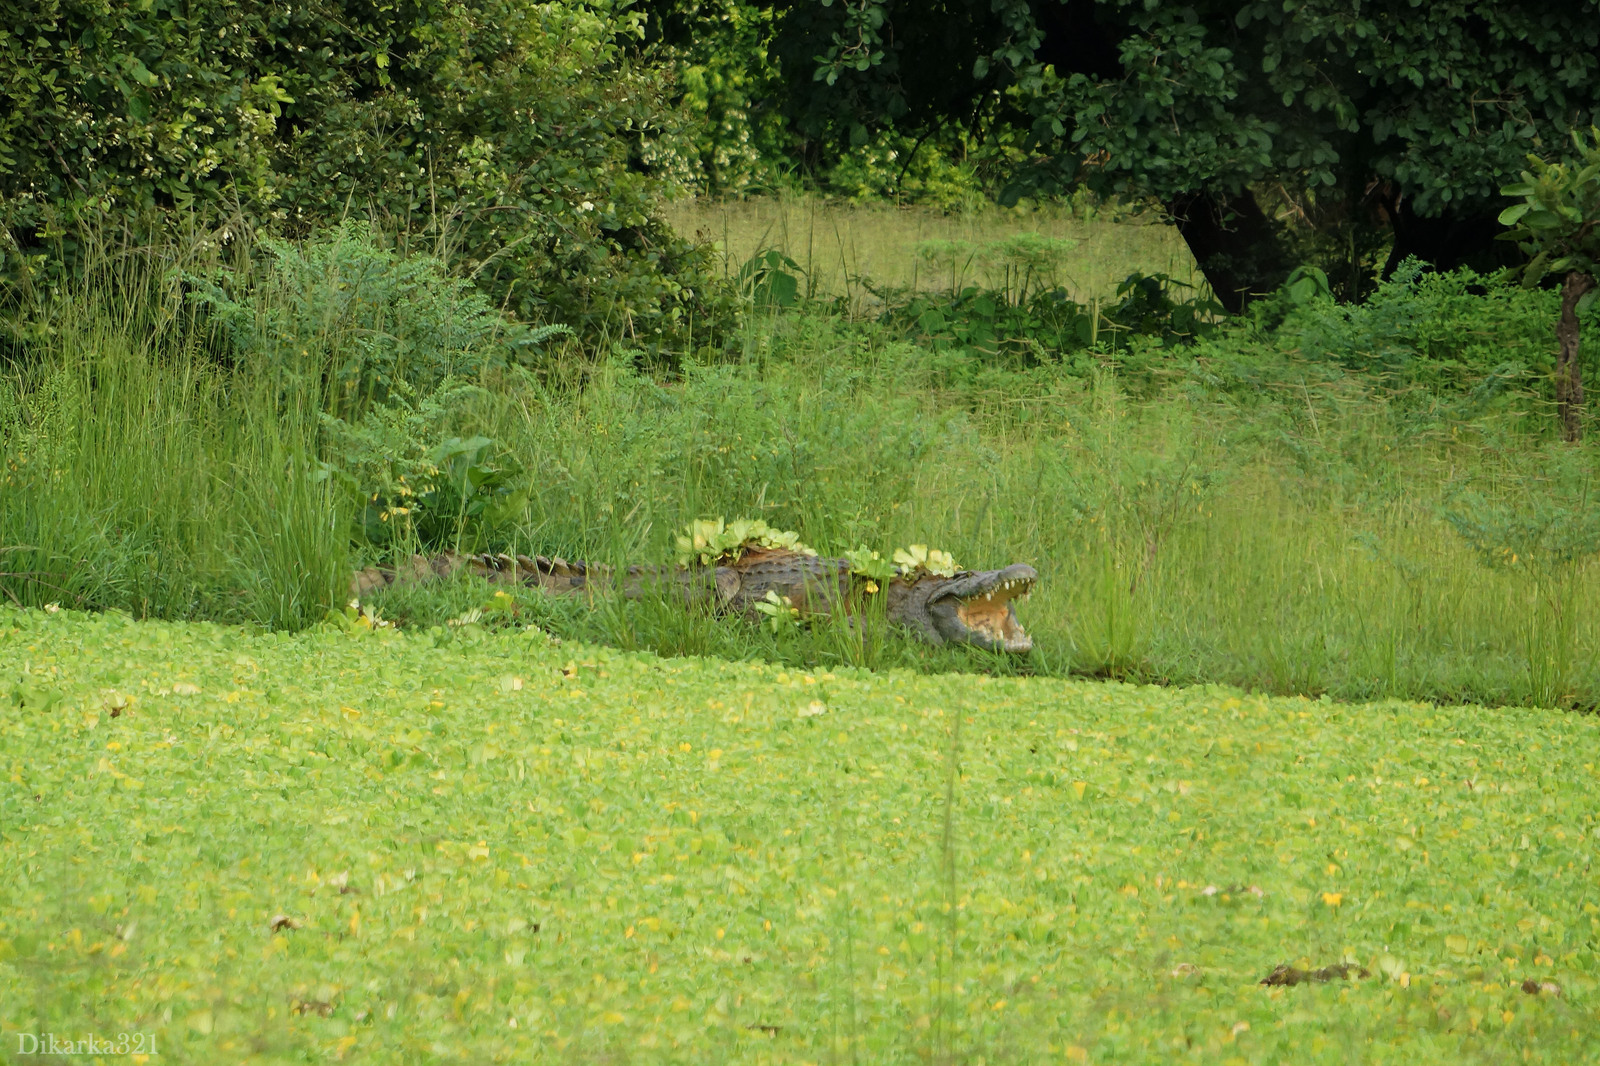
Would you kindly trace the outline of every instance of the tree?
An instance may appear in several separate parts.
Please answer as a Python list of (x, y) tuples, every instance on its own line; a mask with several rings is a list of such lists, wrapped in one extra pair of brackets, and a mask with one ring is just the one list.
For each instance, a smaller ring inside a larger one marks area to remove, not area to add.
[(1522, 172), (1522, 181), (1504, 187), (1503, 194), (1523, 199), (1502, 211), (1498, 221), (1513, 228), (1506, 236), (1517, 241), (1531, 258), (1524, 272), (1524, 284), (1532, 287), (1549, 274), (1562, 276), (1560, 314), (1556, 330), (1558, 349), (1555, 381), (1558, 415), (1567, 442), (1581, 440), (1584, 399), (1579, 354), (1581, 337), (1578, 313), (1596, 297), (1600, 268), (1600, 128), (1591, 128), (1589, 137), (1573, 133), (1576, 161), (1550, 163), (1533, 154), (1528, 157), (1530, 169)]
[(1340, 292), (1357, 296), (1387, 227), (1393, 237), (1387, 270), (1411, 254), (1444, 268), (1495, 255), (1497, 189), (1516, 174), (1525, 153), (1600, 119), (1600, 0), (1267, 0), (1167, 3), (1127, 0), (779, 0), (771, 51), (780, 58), (786, 86), (784, 103), (806, 135), (839, 143), (885, 123), (913, 129), (947, 121), (1027, 128), (1034, 159), (1015, 174), (1008, 196), (1084, 182), (1102, 192), (1156, 199), (1166, 207), (1222, 302), (1233, 309), (1277, 285), (1299, 258), (1322, 259)]

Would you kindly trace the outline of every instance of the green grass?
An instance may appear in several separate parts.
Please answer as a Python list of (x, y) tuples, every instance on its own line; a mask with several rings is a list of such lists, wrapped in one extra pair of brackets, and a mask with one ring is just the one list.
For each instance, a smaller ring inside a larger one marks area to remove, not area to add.
[[(871, 301), (862, 283), (936, 291), (950, 288), (951, 276), (919, 260), (913, 250), (919, 242), (965, 242), (975, 246), (1027, 233), (1076, 242), (1058, 281), (1079, 303), (1113, 298), (1116, 288), (1130, 273), (1164, 274), (1192, 286), (1202, 281), (1194, 260), (1174, 228), (1154, 222), (1079, 218), (1065, 206), (1041, 205), (1026, 209), (985, 208), (953, 212), (875, 204), (838, 204), (810, 195), (731, 201), (682, 200), (665, 204), (663, 214), (677, 231), (717, 243), (732, 274), (757, 252), (776, 247), (804, 269), (817, 295), (848, 298), (852, 306)], [(982, 282), (982, 270), (975, 265), (963, 274), (969, 283)]]
[[(10, 1056), (18, 1032), (155, 1034), (161, 1062), (616, 1062), (1575, 1063), (1599, 1056), (1596, 718), (1534, 711), (1258, 698), (1219, 688), (1167, 689), (1075, 681), (820, 672), (552, 645), (542, 635), (313, 629), (293, 638), (213, 625), (134, 623), (120, 615), (0, 611), (0, 1026)], [(1367, 979), (1272, 990), (1257, 983), (1280, 962), (1315, 968), (1346, 959), (1369, 968)], [(1560, 985), (1561, 994), (1521, 992), (1528, 978)]]
[(348, 576), (347, 539), (336, 502), (307, 476), (315, 461), (317, 400), (289, 392), (256, 367), (228, 367), (216, 359), (171, 273), (194, 265), (171, 248), (105, 253), (104, 267), (64, 296), (10, 318), (13, 344), (0, 351), (0, 597), (19, 604), (122, 608), (142, 615), (215, 618), (293, 628), (321, 618)]

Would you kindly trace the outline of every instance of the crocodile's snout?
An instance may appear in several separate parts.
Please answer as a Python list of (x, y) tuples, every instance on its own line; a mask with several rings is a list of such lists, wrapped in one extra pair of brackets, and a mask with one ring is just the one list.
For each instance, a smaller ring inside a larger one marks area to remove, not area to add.
[(1032, 640), (1017, 619), (1013, 605), (1028, 598), (1039, 575), (1030, 565), (1015, 564), (1000, 570), (976, 572), (959, 575), (933, 592), (929, 597), (927, 609), (935, 627), (946, 641), (956, 643), (964, 642), (988, 649), (1020, 654), (1032, 650)]

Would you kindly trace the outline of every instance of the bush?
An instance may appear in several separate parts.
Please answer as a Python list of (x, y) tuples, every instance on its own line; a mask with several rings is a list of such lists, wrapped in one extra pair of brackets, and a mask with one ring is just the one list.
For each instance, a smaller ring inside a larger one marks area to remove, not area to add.
[(543, 341), (571, 330), (562, 325), (532, 329), (508, 322), (471, 283), (448, 276), (441, 260), (421, 254), (403, 255), (378, 247), (365, 223), (348, 222), (327, 236), (298, 245), (280, 240), (265, 241), (268, 261), (253, 275), (217, 270), (205, 275), (187, 274), (191, 300), (207, 307), (234, 360), (266, 374), (313, 373), (329, 413), (359, 417), (369, 403), (387, 403), (398, 388), (430, 392), (448, 377), (473, 378), (524, 358)]
[(1102, 356), (1151, 342), (1166, 349), (1215, 333), (1220, 306), (1164, 274), (1148, 275), (1135, 273), (1118, 285), (1115, 303), (1079, 304), (1061, 287), (1035, 288), (1011, 278), (994, 287), (972, 284), (948, 293), (882, 292), (886, 304), (879, 321), (935, 353), (935, 361), (946, 370), (968, 375), (986, 368), (1021, 368), (1055, 365), (1075, 375), (1088, 376), (1102, 365)]
[(521, 471), (515, 461), (488, 436), (458, 432), (463, 409), (479, 390), (445, 381), (439, 389), (418, 399), (405, 387), (396, 388), (392, 403), (375, 405), (355, 424), (324, 414), (320, 480), (332, 481), (346, 492), (353, 518), (352, 540), (378, 552), (460, 549), (464, 541), (475, 542), (481, 530), (493, 528), (499, 520), (525, 506), (526, 496), (513, 493), (513, 483)]
[(30, 30), (0, 39), (0, 268), (14, 281), (31, 281), (76, 261), (82, 226), (152, 228), (189, 213), (234, 228), (301, 239), (349, 215), (370, 220), (390, 231), (416, 234), (523, 321), (566, 321), (590, 336), (626, 337), (652, 353), (718, 344), (735, 306), (712, 272), (711, 250), (676, 238), (654, 215), (654, 195), (674, 172), (674, 128), (657, 74), (627, 60), (621, 47), (638, 22), (609, 7), (474, 0), (378, 6), (335, 0), (292, 5), (198, 0), (173, 9), (160, 0), (146, 5), (44, 5), (11, 18)]
[(1297, 301), (1278, 330), (1278, 342), (1307, 358), (1403, 383), (1458, 390), (1477, 386), (1488, 376), (1546, 382), (1554, 363), (1555, 292), (1523, 289), (1506, 270), (1486, 275), (1465, 268), (1446, 273), (1427, 272), (1418, 260), (1408, 260), (1362, 304), (1337, 304), (1328, 298)]

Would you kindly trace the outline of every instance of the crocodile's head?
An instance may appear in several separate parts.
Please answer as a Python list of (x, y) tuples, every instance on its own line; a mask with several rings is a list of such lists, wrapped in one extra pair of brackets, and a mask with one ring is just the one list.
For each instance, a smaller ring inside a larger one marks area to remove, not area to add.
[(1033, 568), (1024, 564), (1015, 564), (999, 570), (963, 572), (947, 579), (926, 574), (913, 584), (896, 583), (889, 605), (889, 617), (915, 630), (920, 636), (934, 644), (965, 643), (989, 650), (1020, 654), (1032, 650), (1032, 640), (1017, 620), (1014, 605), (1029, 595), (1038, 576)]

